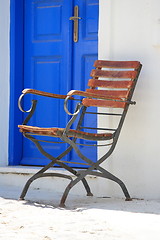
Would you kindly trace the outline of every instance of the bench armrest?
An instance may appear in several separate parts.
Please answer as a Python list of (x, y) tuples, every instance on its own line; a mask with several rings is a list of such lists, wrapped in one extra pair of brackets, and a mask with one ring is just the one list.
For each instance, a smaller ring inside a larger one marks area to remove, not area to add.
[[(29, 94), (31, 94), (43, 96), (48, 97), (55, 98), (64, 99), (68, 96), (66, 95), (57, 94), (41, 91), (33, 89), (24, 89), (22, 92), (22, 94), (25, 94), (23, 95), (31, 93)], [(72, 99), (73, 99), (73, 97), (69, 98)]]
[(93, 98), (106, 99), (106, 101), (109, 97), (110, 96), (107, 97), (103, 95), (92, 93), (84, 91), (74, 90), (72, 90), (67, 93), (67, 97), (72, 97), (73, 95), (77, 95), (85, 97)]
[[(33, 89), (24, 89), (18, 100), (18, 105), (19, 109), (23, 112), (31, 112), (31, 111), (33, 107), (33, 102), (37, 101), (36, 100), (32, 100), (32, 105), (30, 109), (28, 110), (24, 110), (21, 105), (22, 98), (25, 96), (23, 95), (30, 94), (42, 96), (48, 97), (62, 99), (64, 99), (68, 96), (66, 95), (57, 94), (41, 91)], [(74, 99), (73, 97), (69, 97), (69, 99), (73, 100)]]
[(93, 92), (82, 91), (76, 90), (72, 90), (67, 93), (67, 98), (70, 99), (73, 95), (77, 95), (90, 98), (104, 99), (105, 100), (112, 101), (123, 102), (131, 104), (136, 104), (136, 102), (135, 101), (131, 101), (127, 100), (124, 98), (119, 97), (118, 99), (118, 97), (114, 97), (109, 95), (108, 96), (100, 94), (92, 93)]
[[(94, 98), (101, 99), (105, 100), (118, 102), (122, 102), (130, 104), (134, 104), (135, 106), (136, 102), (134, 101), (132, 101), (121, 98), (116, 98), (112, 96), (108, 96), (100, 94), (93, 93), (85, 91), (73, 90), (72, 90), (68, 92), (64, 102), (64, 108), (67, 114), (72, 115), (77, 115), (79, 111), (79, 110), (73, 113), (71, 113), (68, 111), (67, 104), (68, 100), (74, 95), (78, 95), (83, 97)], [(83, 105), (82, 102), (81, 105)]]

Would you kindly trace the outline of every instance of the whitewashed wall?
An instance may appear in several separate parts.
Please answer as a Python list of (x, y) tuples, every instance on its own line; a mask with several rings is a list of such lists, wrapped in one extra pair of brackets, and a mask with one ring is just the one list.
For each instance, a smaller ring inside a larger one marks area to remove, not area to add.
[(10, 17), (9, 0), (0, 0), (0, 166), (4, 166), (7, 165), (8, 161), (8, 135), (9, 115), (8, 117), (9, 111), (9, 54), (10, 56), (9, 49), (9, 27)]
[[(159, 124), (160, 120), (159, 100), (160, 74), (160, 15), (159, 11), (160, 7), (160, 0), (100, 0), (100, 15), (99, 38), (99, 59), (124, 60), (138, 60), (142, 62), (143, 67), (133, 99), (137, 101), (137, 106), (131, 106), (128, 113), (127, 118), (114, 154), (110, 157), (109, 161), (105, 164), (108, 169), (122, 179), (128, 187), (132, 197), (156, 199), (160, 199), (160, 192), (159, 188), (160, 176), (159, 172), (160, 168), (160, 155), (159, 138), (160, 128)], [(10, 16), (9, 11), (9, 0), (0, 0), (0, 115), (1, 119), (0, 130), (0, 166), (6, 166), (8, 162), (8, 150), (9, 98), (9, 20)], [(123, 196), (118, 186), (115, 184), (105, 180), (98, 179), (94, 185), (98, 194), (104, 195)], [(100, 150), (99, 154), (101, 157), (105, 150)], [(103, 118), (98, 121), (104, 123)]]
[[(160, 142), (159, 138), (160, 130), (160, 110), (159, 106), (160, 100), (160, 17), (160, 0), (155, 0), (100, 0), (100, 20), (99, 43), (99, 59), (126, 60), (139, 60), (143, 65), (142, 70), (133, 99), (137, 101), (137, 106), (130, 106), (125, 124), (122, 130), (118, 144), (114, 153), (106, 165), (111, 171), (124, 180), (128, 187), (132, 196), (142, 198), (160, 199), (160, 190), (159, 186), (160, 178)], [(120, 196), (122, 194), (115, 185), (111, 183), (107, 185), (111, 194)], [(99, 155), (103, 154), (105, 150), (100, 150)]]

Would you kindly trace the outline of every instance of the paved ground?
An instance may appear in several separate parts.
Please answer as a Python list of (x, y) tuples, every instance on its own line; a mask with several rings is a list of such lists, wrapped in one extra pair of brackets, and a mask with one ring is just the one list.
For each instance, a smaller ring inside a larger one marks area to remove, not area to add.
[(124, 199), (104, 198), (91, 197), (72, 195), (68, 198), (67, 204), (67, 208), (63, 209), (58, 207), (59, 194), (47, 191), (37, 189), (30, 191), (26, 200), (24, 201), (17, 201), (20, 191), (20, 189), (6, 186), (0, 186), (0, 239), (3, 240), (55, 240), (83, 240), (81, 239), (93, 240), (160, 240), (160, 201), (154, 201), (134, 200), (131, 202), (125, 202)]

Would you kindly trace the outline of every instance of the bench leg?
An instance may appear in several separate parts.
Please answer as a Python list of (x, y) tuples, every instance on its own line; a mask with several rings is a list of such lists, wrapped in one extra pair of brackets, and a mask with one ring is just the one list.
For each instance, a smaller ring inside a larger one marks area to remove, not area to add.
[[(27, 136), (36, 146), (41, 153), (46, 157), (52, 161), (48, 164), (49, 165), (44, 166), (41, 170), (32, 176), (26, 183), (24, 187), (20, 196), (19, 200), (24, 200), (24, 198), (28, 190), (31, 183), (35, 180), (40, 177), (42, 177), (47, 174), (44, 174), (44, 172), (54, 165), (56, 163), (57, 163), (62, 167), (70, 172), (76, 176), (77, 176), (77, 171), (76, 171), (70, 167), (61, 162), (56, 161), (59, 160), (71, 151), (72, 147), (70, 147), (67, 149), (61, 154), (56, 158), (51, 155), (44, 150), (40, 144), (35, 138), (31, 136)], [(86, 190), (87, 194), (87, 196), (93, 196), (93, 194), (92, 194), (89, 186), (85, 178), (81, 178), (82, 182)], [(54, 175), (56, 175), (55, 173)]]
[[(69, 193), (73, 186), (75, 186), (79, 181), (83, 181), (81, 182), (85, 183), (83, 182), (87, 180), (84, 178), (94, 169), (94, 165), (92, 166), (81, 173), (79, 173), (76, 179), (69, 183), (64, 192), (61, 199), (60, 204), (59, 206), (64, 208), (65, 206), (65, 202)], [(90, 190), (89, 188), (87, 195), (88, 196), (93, 196), (93, 195), (90, 191)], [(86, 181), (87, 184), (88, 186), (88, 184)]]
[(83, 177), (82, 182), (87, 192), (87, 196), (93, 196), (93, 195), (87, 182), (85, 178), (84, 179)]
[(72, 182), (73, 181), (72, 177), (69, 176), (65, 174), (57, 173), (37, 173), (31, 177), (27, 182), (23, 190), (19, 200), (24, 200), (24, 198), (26, 194), (31, 183), (35, 180), (42, 177), (59, 177), (68, 179)]
[[(41, 177), (43, 177), (47, 175), (48, 176), (50, 175), (46, 173), (43, 172), (45, 171), (50, 167), (47, 167), (48, 165), (50, 166), (51, 164), (51, 163), (49, 164), (40, 170), (39, 172), (35, 174), (30, 178), (29, 178), (24, 187), (20, 196), (19, 200), (24, 200), (25, 197), (30, 186), (33, 181)], [(79, 180), (83, 181), (82, 182), (84, 186), (87, 193), (87, 196), (93, 196), (93, 194), (92, 194), (89, 186), (88, 183), (85, 178)], [(65, 176), (67, 175), (61, 176), (64, 174), (52, 173), (51, 172), (50, 176), (57, 176), (66, 178)], [(76, 175), (77, 171), (76, 173), (73, 174)], [(69, 179), (71, 178), (69, 177), (68, 177)]]
[(19, 200), (24, 200), (25, 197), (31, 183), (36, 179), (35, 176), (35, 175), (31, 177), (26, 183), (24, 187), (20, 196)]
[(97, 170), (101, 171), (103, 175), (102, 177), (104, 177), (113, 181), (117, 183), (118, 183), (122, 190), (126, 198), (126, 201), (130, 201), (132, 200), (126, 187), (124, 183), (118, 178), (106, 170), (99, 166), (98, 165)]
[(78, 178), (77, 178), (71, 182), (69, 183), (64, 192), (61, 199), (60, 204), (59, 206), (63, 208), (65, 208), (65, 202), (70, 191), (74, 185), (75, 185), (81, 180), (79, 176)]
[[(50, 176), (55, 176), (65, 178), (67, 178), (71, 180), (71, 184), (73, 182), (72, 178), (68, 176), (63, 174), (53, 173), (43, 173), (37, 174), (37, 173), (31, 177), (26, 183), (24, 187), (20, 196), (19, 200), (24, 200), (25, 197), (29, 188), (29, 187), (33, 181), (41, 177)], [(93, 195), (90, 190), (90, 188), (85, 178), (84, 179), (83, 177), (82, 182), (87, 192), (87, 196), (93, 196)], [(73, 187), (75, 185), (74, 183)]]
[[(77, 173), (77, 171), (70, 167), (71, 166), (66, 165), (62, 162), (59, 162), (59, 165), (71, 173), (76, 176), (78, 176)], [(91, 192), (90, 188), (86, 179), (84, 178), (81, 179), (81, 180), (87, 193), (87, 196), (93, 196), (93, 194)]]

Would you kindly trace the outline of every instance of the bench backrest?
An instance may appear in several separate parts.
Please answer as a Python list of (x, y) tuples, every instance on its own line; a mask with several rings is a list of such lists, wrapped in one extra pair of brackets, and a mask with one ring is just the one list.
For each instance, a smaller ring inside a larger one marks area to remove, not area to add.
[(113, 61), (97, 60), (94, 64), (95, 69), (91, 71), (91, 75), (92, 79), (89, 79), (88, 84), (90, 88), (85, 91), (98, 94), (101, 96), (105, 96), (109, 100), (96, 99), (84, 98), (83, 101), (83, 105), (88, 106), (106, 107), (119, 108), (123, 108), (127, 105), (127, 101), (131, 100), (132, 95), (136, 84), (137, 80), (141, 67), (141, 66), (140, 62), (136, 61)]

